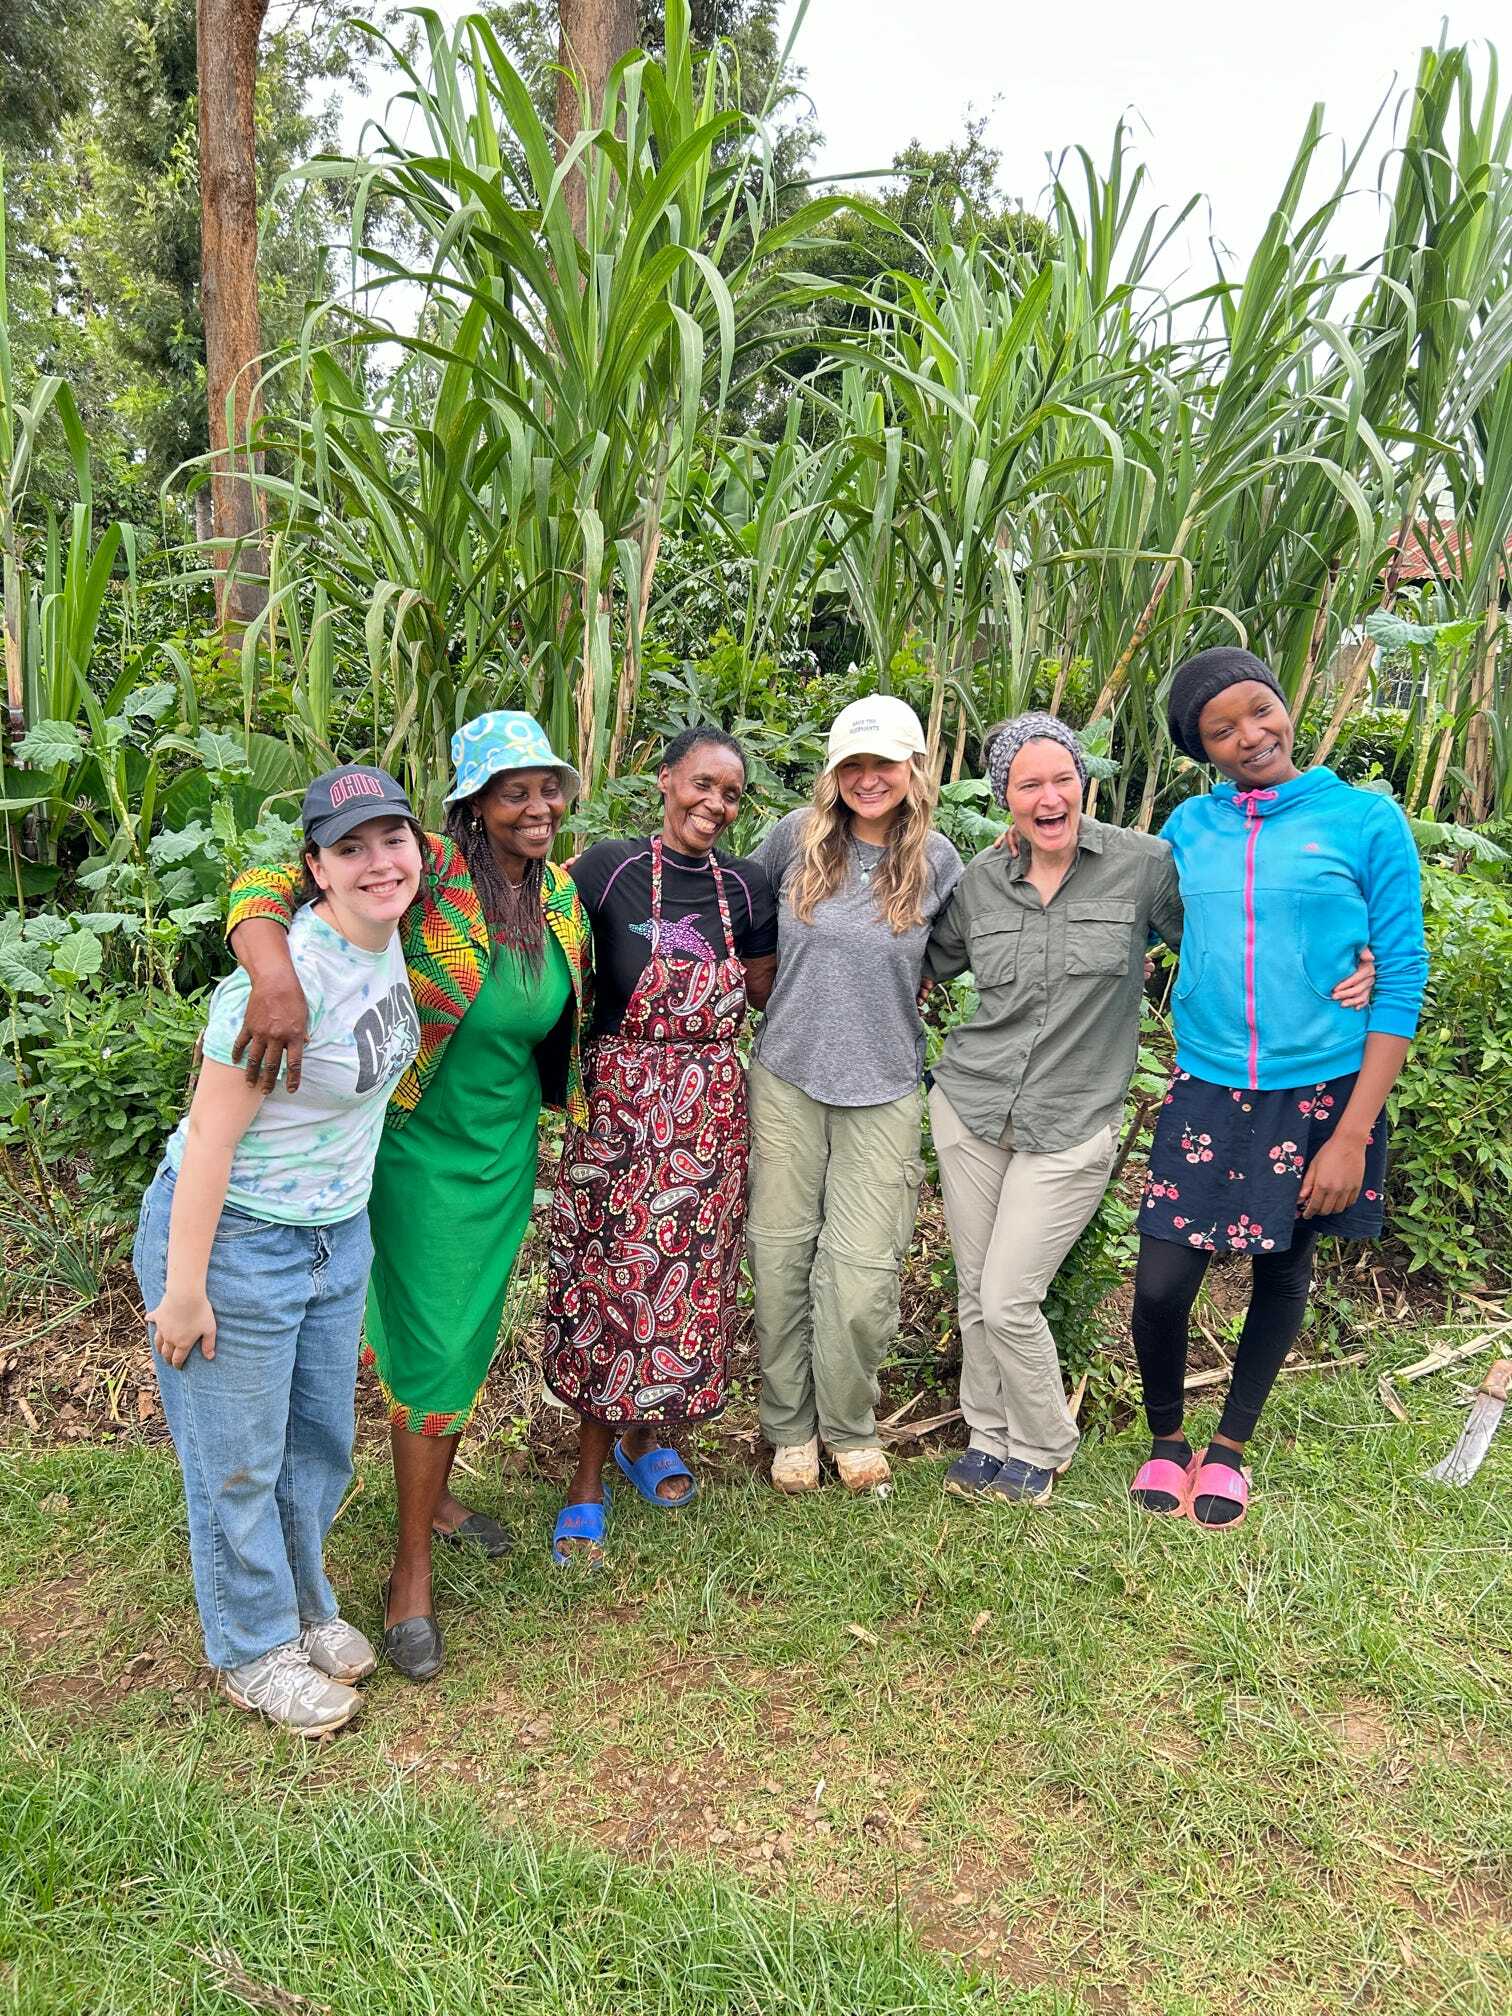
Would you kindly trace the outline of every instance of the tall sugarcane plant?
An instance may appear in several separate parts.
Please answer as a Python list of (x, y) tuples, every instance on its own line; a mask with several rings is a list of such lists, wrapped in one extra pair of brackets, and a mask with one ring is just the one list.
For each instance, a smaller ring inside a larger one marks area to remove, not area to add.
[[(363, 623), (373, 696), (376, 746), (432, 794), (445, 774), (449, 736), (459, 720), (484, 704), (523, 704), (541, 716), (558, 746), (574, 750), (590, 786), (618, 762), (636, 693), (643, 630), (668, 500), (684, 490), (704, 427), (716, 427), (745, 331), (797, 296), (781, 261), (839, 202), (821, 198), (780, 215), (756, 124), (728, 103), (722, 65), (694, 55), (686, 0), (669, 0), (664, 61), (627, 56), (561, 162), (527, 88), (485, 18), (471, 15), (453, 29), (422, 8), (426, 69), (369, 27), (405, 74), (413, 142), (382, 126), (364, 158), (317, 161), (304, 172), (351, 185), (360, 286), (310, 319), (296, 360), (307, 389), (308, 415), (275, 442), (286, 472), (264, 480), (328, 612), (344, 608)], [(366, 389), (359, 361), (393, 352), (400, 364), (381, 400)], [(395, 288), (411, 307), (419, 288), (418, 334), (402, 335), (380, 310)], [(402, 220), (406, 257), (374, 242), (365, 222), (379, 213)], [(583, 174), (587, 221), (576, 236), (563, 186), (569, 169)], [(301, 675), (300, 718), (315, 716)]]
[[(58, 834), (73, 814), (81, 746), (72, 724), (96, 706), (91, 680), (101, 622), (116, 567), (124, 569), (123, 619), (129, 630), (136, 585), (136, 537), (132, 526), (115, 521), (96, 539), (91, 461), (85, 432), (70, 385), (54, 374), (22, 388), (10, 348), (7, 302), (4, 179), (0, 171), (0, 599), (9, 755), (24, 766), (0, 800), (13, 853), (17, 844), (16, 818), (26, 814), (26, 844), (33, 856), (51, 862)], [(50, 501), (38, 513), (29, 509), (39, 441), (49, 423), (61, 431), (77, 492), (64, 527)]]
[[(1124, 766), (1115, 806), (1149, 820), (1166, 773), (1158, 707), (1176, 660), (1201, 644), (1233, 638), (1266, 655), (1296, 703), (1321, 709), (1325, 757), (1349, 713), (1368, 701), (1376, 641), (1363, 619), (1398, 594), (1403, 534), (1443, 504), (1452, 537), (1424, 544), (1447, 558), (1438, 598), (1443, 621), (1473, 615), (1473, 638), (1451, 658), (1432, 720), (1438, 755), (1413, 767), (1425, 810), (1439, 810), (1451, 785), (1461, 816), (1486, 817), (1512, 762), (1503, 606), (1512, 504), (1512, 271), (1508, 112), (1500, 107), (1494, 59), (1478, 96), (1463, 49), (1430, 49), (1400, 109), (1382, 252), (1352, 266), (1329, 253), (1329, 230), (1355, 187), (1364, 140), (1319, 197), (1322, 108), (1315, 108), (1260, 241), (1241, 272), (1220, 264), (1211, 283), (1172, 303), (1152, 280), (1165, 235), (1119, 133), (1105, 173), (1084, 152), (1053, 188), (1050, 251), (1011, 259), (950, 243), (935, 247), (923, 277), (877, 283), (869, 331), (849, 325), (833, 344), (841, 386), (816, 394), (830, 414), (842, 411), (871, 455), (867, 492), (836, 501), (850, 531), (838, 562), (855, 618), (885, 667), (889, 615), (905, 609), (934, 672), (933, 740), (955, 710), (955, 744), (988, 714), (1022, 706), (1050, 668), (1088, 667), (1096, 684), (1088, 712), (1113, 729)], [(1146, 785), (1136, 809), (1125, 802), (1126, 781), (1142, 768)]]
[[(423, 56), (386, 44), (407, 77), (401, 112), (358, 157), (309, 164), (351, 190), (354, 286), (310, 316), (297, 352), (281, 361), (302, 392), (270, 443), (271, 599), (242, 646), (247, 678), (267, 648), (292, 672), (297, 732), (313, 752), (351, 746), (350, 680), (334, 677), (338, 640), (363, 637), (371, 751), (403, 767), (433, 811), (456, 723), (486, 704), (530, 706), (596, 785), (640, 745), (636, 717), (665, 529), (733, 590), (728, 625), (749, 663), (840, 600), (881, 684), (905, 648), (928, 667), (935, 762), (954, 776), (990, 718), (1040, 695), (1081, 708), (1113, 758), (1113, 812), (1150, 822), (1171, 775), (1160, 710), (1171, 669), (1192, 648), (1230, 638), (1253, 646), (1318, 722), (1322, 756), (1373, 692), (1381, 624), (1396, 608), (1445, 639), (1412, 712), (1414, 809), (1470, 819), (1505, 804), (1512, 758), (1504, 609), (1512, 498), (1512, 137), (1493, 59), (1477, 84), (1463, 49), (1427, 49), (1383, 155), (1380, 250), (1349, 263), (1330, 249), (1380, 123), (1326, 173), (1322, 107), (1312, 112), (1257, 245), (1172, 297), (1170, 244), (1197, 202), (1168, 218), (1152, 204), (1122, 128), (1102, 163), (1078, 148), (1052, 183), (1046, 238), (1018, 253), (948, 236), (863, 288), (805, 273), (805, 246), (842, 199), (783, 207), (756, 124), (728, 102), (721, 63), (693, 50), (686, 0), (670, 0), (665, 58), (626, 57), (562, 158), (487, 20), (420, 13)], [(731, 425), (753, 373), (788, 405), (775, 441)], [(782, 369), (817, 340), (825, 364), (796, 386)], [(1421, 546), (1438, 564), (1428, 585), (1406, 579), (1404, 554)], [(581, 170), (587, 215), (574, 230), (563, 184)]]

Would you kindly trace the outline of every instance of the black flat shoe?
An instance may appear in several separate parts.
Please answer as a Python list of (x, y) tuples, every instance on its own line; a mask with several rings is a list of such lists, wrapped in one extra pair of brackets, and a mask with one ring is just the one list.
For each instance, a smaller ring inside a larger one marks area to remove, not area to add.
[(457, 1529), (451, 1530), (433, 1527), (433, 1538), (453, 1546), (475, 1548), (491, 1560), (502, 1558), (514, 1545), (515, 1537), (511, 1530), (489, 1515), (472, 1511)]
[[(433, 1613), (404, 1620), (383, 1629), (382, 1648), (384, 1656), (406, 1678), (414, 1682), (425, 1682), (437, 1677), (445, 1663), (444, 1642)], [(386, 1582), (381, 1589), (381, 1601), (386, 1615), (389, 1587)]]

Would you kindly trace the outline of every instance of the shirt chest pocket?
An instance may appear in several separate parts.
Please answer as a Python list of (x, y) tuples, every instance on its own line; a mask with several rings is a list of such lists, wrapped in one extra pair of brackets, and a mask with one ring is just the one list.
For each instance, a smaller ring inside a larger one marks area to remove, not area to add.
[(1137, 907), (1132, 900), (1109, 898), (1068, 903), (1066, 914), (1066, 947), (1065, 970), (1068, 976), (1122, 976), (1129, 968)]
[(969, 947), (972, 971), (979, 991), (1006, 986), (1015, 980), (1022, 932), (1022, 920), (1015, 918), (1009, 920), (995, 919), (990, 927), (972, 930)]

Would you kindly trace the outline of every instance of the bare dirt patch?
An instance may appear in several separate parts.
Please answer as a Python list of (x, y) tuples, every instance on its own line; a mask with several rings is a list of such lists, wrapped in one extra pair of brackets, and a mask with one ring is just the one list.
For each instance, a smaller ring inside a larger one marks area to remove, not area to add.
[(139, 1689), (165, 1686), (202, 1692), (210, 1686), (209, 1670), (178, 1647), (160, 1640), (126, 1650), (120, 1643), (120, 1619), (97, 1604), (85, 1575), (58, 1576), (32, 1588), (11, 1592), (0, 1610), (0, 1639), (10, 1646), (8, 1661), (22, 1703), (50, 1712), (75, 1717), (99, 1713)]
[[(46, 1290), (42, 1303), (0, 1327), (0, 1435), (60, 1441), (167, 1443), (136, 1283), (124, 1260), (109, 1271), (100, 1297), (85, 1308), (65, 1290)], [(477, 1471), (564, 1478), (575, 1460), (576, 1416), (552, 1402), (540, 1379), (544, 1247), (538, 1224), (521, 1247), (498, 1355), (458, 1459), (463, 1485)], [(902, 1323), (883, 1385), (879, 1419), (902, 1411), (904, 1427), (954, 1411), (960, 1360), (948, 1242), (938, 1190), (926, 1181), (901, 1285)], [(748, 1306), (740, 1312), (730, 1360), (731, 1400), (723, 1415), (698, 1431), (696, 1452), (703, 1471), (715, 1478), (760, 1472), (767, 1459), (756, 1418), (759, 1360)], [(1191, 1370), (1223, 1370), (1232, 1352), (1223, 1340), (1242, 1314), (1249, 1292), (1249, 1266), (1220, 1255), (1197, 1307)], [(1323, 1277), (1393, 1322), (1431, 1322), (1441, 1308), (1421, 1282), (1398, 1275), (1372, 1249), (1369, 1256)], [(1126, 1279), (1107, 1297), (1099, 1316), (1113, 1353), (1133, 1370), (1127, 1340), (1133, 1281)], [(365, 1375), (358, 1382), (358, 1443), (369, 1448), (387, 1439), (387, 1424), (375, 1379)], [(895, 1454), (939, 1454), (965, 1444), (961, 1423), (948, 1420), (919, 1439), (904, 1439)], [(1136, 1161), (1119, 1178), (1126, 1195), (1136, 1200), (1143, 1167)], [(548, 1188), (554, 1177), (554, 1151), (545, 1143), (537, 1181)]]
[(1389, 1723), (1378, 1707), (1363, 1699), (1347, 1698), (1341, 1704), (1336, 1725), (1337, 1739), (1346, 1754), (1362, 1761), (1374, 1762), (1388, 1755), (1395, 1746), (1395, 1738)]

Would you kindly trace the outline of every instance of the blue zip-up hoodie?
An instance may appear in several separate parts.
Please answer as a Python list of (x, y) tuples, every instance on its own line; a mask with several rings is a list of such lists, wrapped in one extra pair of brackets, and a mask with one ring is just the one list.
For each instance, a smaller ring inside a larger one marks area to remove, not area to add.
[[(1209, 1083), (1271, 1090), (1318, 1083), (1360, 1068), (1368, 1032), (1412, 1037), (1416, 1030), (1427, 974), (1419, 862), (1411, 831), (1400, 808), (1386, 796), (1351, 786), (1321, 766), (1270, 789), (1243, 791), (1228, 782), (1175, 808), (1161, 832), (1174, 851), (1185, 918), (1173, 1011), (1179, 1068)], [(1366, 943), (1378, 964), (1374, 996), (1367, 1011), (1344, 1009), (1331, 999), (1332, 988), (1349, 975)]]

